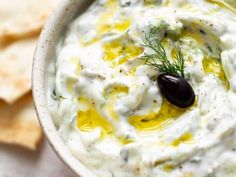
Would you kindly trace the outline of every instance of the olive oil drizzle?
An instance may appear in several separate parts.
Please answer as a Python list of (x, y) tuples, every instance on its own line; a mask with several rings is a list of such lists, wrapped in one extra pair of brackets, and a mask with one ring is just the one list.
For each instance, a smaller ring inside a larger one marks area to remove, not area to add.
[(101, 130), (101, 138), (103, 139), (105, 135), (110, 135), (113, 133), (114, 129), (111, 125), (106, 118), (103, 117), (103, 116), (97, 109), (93, 102), (89, 99), (84, 97), (80, 97), (78, 100), (79, 104), (81, 110), (78, 111), (77, 118), (77, 126), (80, 130), (85, 132), (89, 132), (95, 129), (96, 128), (100, 128)]
[(178, 108), (171, 104), (165, 99), (163, 99), (163, 102), (159, 112), (155, 113), (153, 112), (147, 115), (135, 116), (131, 116), (128, 121), (129, 121), (129, 124), (135, 127), (137, 131), (141, 132), (152, 131), (160, 130), (168, 125), (170, 125), (175, 120), (187, 111), (187, 109), (182, 109)]
[(228, 3), (224, 1), (226, 0), (206, 0), (207, 2), (218, 5), (220, 7), (226, 8), (227, 9), (235, 13), (236, 13), (236, 3), (234, 2), (230, 2), (235, 4), (232, 5)]
[[(81, 40), (81, 44), (85, 46), (90, 45), (97, 42), (101, 40), (103, 36), (107, 33), (116, 32), (123, 32), (127, 31), (131, 24), (131, 19), (130, 19), (124, 16), (126, 15), (121, 15), (119, 16), (119, 20), (114, 22), (114, 20), (113, 20), (116, 13), (119, 9), (120, 7), (117, 0), (108, 0), (104, 5), (104, 11), (99, 18), (95, 28), (97, 34), (91, 39), (89, 41), (85, 41), (84, 39)], [(109, 22), (112, 21), (113, 23)]]
[(193, 136), (190, 132), (186, 132), (186, 133), (182, 135), (182, 136), (175, 140), (171, 143), (172, 146), (177, 147), (181, 144), (183, 143), (187, 144), (185, 143), (192, 143), (193, 141)]
[(132, 43), (133, 42), (128, 39), (121, 38), (115, 39), (112, 41), (104, 43), (103, 47), (104, 53), (103, 61), (104, 60), (110, 62), (111, 66), (114, 67), (118, 65), (120, 65), (126, 62), (130, 59), (136, 57), (142, 53), (143, 52), (143, 48)]
[(224, 71), (220, 60), (215, 58), (207, 57), (205, 57), (202, 62), (203, 68), (206, 74), (208, 74), (212, 73), (221, 80), (222, 84), (222, 86), (223, 84), (228, 91), (230, 88), (229, 81), (227, 79), (226, 75)]
[[(90, 132), (97, 128), (101, 129), (100, 139), (102, 140), (107, 137), (115, 138), (118, 141), (123, 145), (128, 144), (133, 142), (133, 140), (120, 136), (116, 136), (115, 131), (115, 129), (112, 124), (104, 115), (103, 116), (97, 107), (96, 108), (96, 103), (90, 99), (89, 99), (85, 97), (80, 97), (78, 98), (79, 110), (77, 114), (77, 126), (80, 130), (81, 131), (86, 132)], [(105, 98), (109, 101), (101, 108), (106, 110), (111, 119), (112, 118), (114, 121), (118, 121), (118, 117), (116, 113), (113, 109), (114, 103), (116, 99), (120, 96), (128, 93), (129, 92), (128, 88), (124, 86), (116, 85), (116, 86), (109, 88), (104, 94)]]

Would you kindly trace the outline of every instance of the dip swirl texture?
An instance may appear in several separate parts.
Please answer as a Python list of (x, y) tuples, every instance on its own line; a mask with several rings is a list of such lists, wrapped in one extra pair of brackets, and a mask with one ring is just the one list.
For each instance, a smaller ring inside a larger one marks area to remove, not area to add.
[[(50, 65), (47, 87), (48, 106), (60, 135), (71, 152), (76, 157), (95, 173), (98, 177), (236, 177), (236, 171), (236, 53), (236, 4), (229, 0), (182, 0), (178, 1), (172, 0), (98, 0), (82, 15), (72, 22), (57, 47), (55, 62)], [(186, 70), (188, 81), (193, 88), (196, 95), (196, 102), (190, 108), (184, 109), (176, 108), (163, 98), (156, 83), (156, 79), (160, 72), (151, 66), (145, 65), (141, 57), (151, 51), (143, 46), (144, 36), (153, 25), (164, 24), (157, 36), (167, 51), (168, 58), (174, 59), (175, 49), (176, 44), (179, 44), (185, 57)]]

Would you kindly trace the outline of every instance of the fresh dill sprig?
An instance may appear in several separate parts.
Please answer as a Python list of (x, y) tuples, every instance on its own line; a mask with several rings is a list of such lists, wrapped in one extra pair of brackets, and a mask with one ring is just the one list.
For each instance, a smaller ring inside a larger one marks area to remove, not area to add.
[(143, 54), (145, 55), (140, 58), (145, 61), (145, 64), (158, 68), (160, 72), (163, 72), (182, 76), (184, 79), (184, 67), (185, 69), (184, 57), (183, 53), (179, 45), (177, 45), (176, 50), (175, 59), (172, 63), (168, 60), (166, 51), (160, 40), (157, 37), (158, 32), (163, 28), (165, 24), (161, 23), (160, 25), (156, 26), (151, 26), (151, 27), (148, 33), (145, 33), (144, 40), (144, 44), (143, 46), (153, 50), (153, 54)]

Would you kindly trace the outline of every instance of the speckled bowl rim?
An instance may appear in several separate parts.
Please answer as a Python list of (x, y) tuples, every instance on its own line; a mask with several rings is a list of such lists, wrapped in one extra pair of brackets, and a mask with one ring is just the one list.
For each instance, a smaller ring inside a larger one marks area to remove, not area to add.
[[(95, 177), (95, 175), (89, 170), (77, 159), (73, 156), (69, 150), (65, 145), (59, 135), (55, 127), (52, 119), (47, 108), (46, 99), (46, 88), (45, 84), (47, 76), (48, 65), (53, 59), (55, 55), (55, 51), (56, 45), (68, 25), (73, 19), (84, 11), (88, 6), (92, 0), (61, 0), (61, 1), (48, 21), (44, 27), (41, 33), (35, 53), (32, 70), (32, 90), (34, 102), (39, 121), (43, 130), (47, 137), (50, 144), (56, 153), (62, 160), (74, 173), (80, 177)], [(53, 165), (52, 163), (47, 165)]]

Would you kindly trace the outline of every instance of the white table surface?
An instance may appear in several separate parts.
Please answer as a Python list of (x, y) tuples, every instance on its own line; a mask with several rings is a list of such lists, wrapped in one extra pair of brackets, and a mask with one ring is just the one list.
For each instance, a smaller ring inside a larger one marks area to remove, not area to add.
[(48, 143), (44, 140), (41, 145), (38, 151), (34, 152), (21, 148), (14, 146), (4, 145), (0, 144), (0, 177), (76, 177), (61, 161), (56, 155), (51, 148)]

